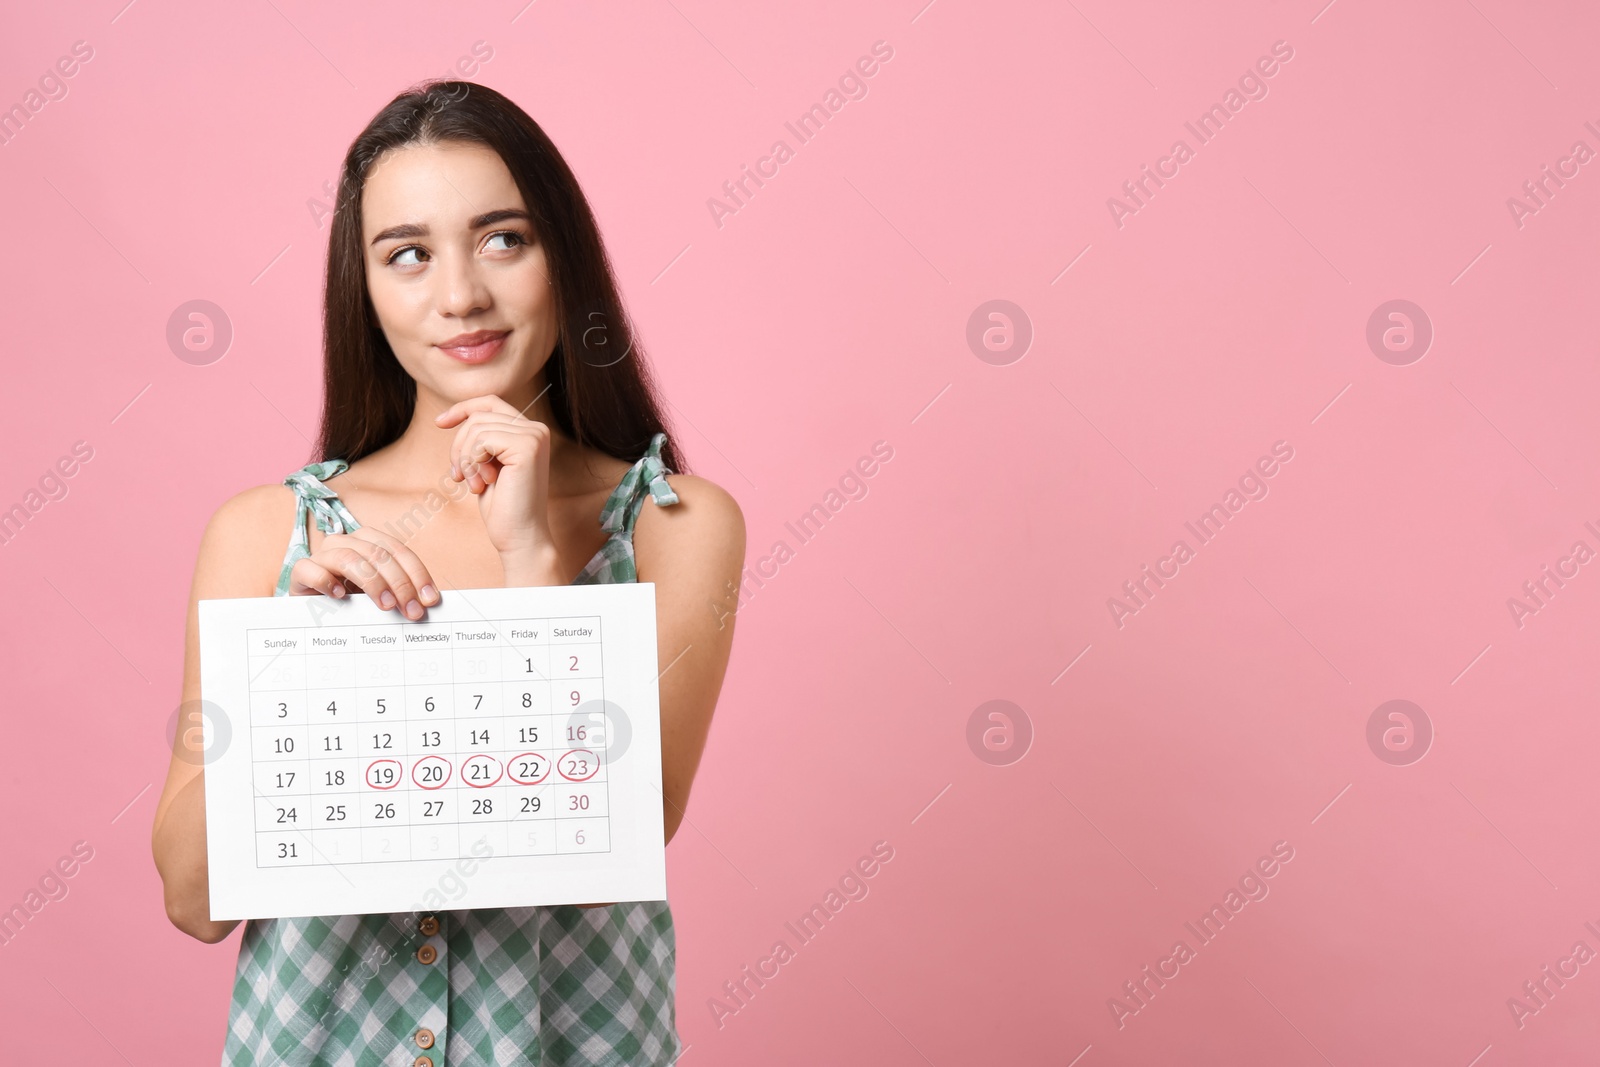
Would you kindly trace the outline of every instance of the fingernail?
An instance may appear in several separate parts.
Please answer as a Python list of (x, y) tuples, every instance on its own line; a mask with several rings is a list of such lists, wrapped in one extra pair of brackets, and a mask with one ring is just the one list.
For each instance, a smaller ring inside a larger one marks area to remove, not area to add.
[(394, 608), (396, 604), (396, 599), (390, 590), (384, 590), (381, 595), (380, 600), (380, 604), (386, 611)]
[(459, 467), (454, 463), (452, 463), (451, 470), (451, 475), (453, 479), (459, 479)]
[(405, 614), (412, 619), (417, 619), (421, 617), (423, 610), (422, 606), (416, 599), (412, 599), (407, 604)]
[(437, 590), (430, 584), (425, 584), (421, 589), (421, 593), (422, 599), (430, 604), (437, 600), (438, 596)]
[(340, 584), (335, 584), (332, 588), (332, 595), (337, 598), (345, 596), (345, 588)]

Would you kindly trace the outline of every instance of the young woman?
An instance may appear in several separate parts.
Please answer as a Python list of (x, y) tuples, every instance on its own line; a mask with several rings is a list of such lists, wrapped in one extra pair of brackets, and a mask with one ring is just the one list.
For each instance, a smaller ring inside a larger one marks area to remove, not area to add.
[[(199, 548), (188, 617), (183, 706), (199, 708), (198, 600), (273, 595), (365, 596), (413, 621), (458, 588), (640, 581), (656, 583), (665, 834), (669, 842), (681, 823), (728, 661), (745, 543), (741, 510), (717, 484), (681, 472), (588, 205), (571, 171), (538, 124), (501, 94), (470, 82), (438, 82), (397, 96), (354, 141), (343, 164), (328, 253), (324, 311), (325, 395), (317, 463), (225, 501), (208, 524)], [(666, 901), (245, 921), (224, 1050), (224, 1064), (605, 1065), (670, 1064), (681, 1048), (675, 1025), (675, 928)], [(209, 920), (203, 761), (196, 732), (179, 730), (151, 839), (170, 921), (203, 943), (222, 941), (237, 923)]]

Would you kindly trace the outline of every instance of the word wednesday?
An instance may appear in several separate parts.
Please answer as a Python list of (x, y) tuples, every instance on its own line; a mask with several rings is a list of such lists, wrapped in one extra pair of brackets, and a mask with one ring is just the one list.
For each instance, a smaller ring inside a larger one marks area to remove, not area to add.
[[(1248, 502), (1265, 499), (1270, 490), (1265, 479), (1273, 477), (1280, 469), (1279, 462), (1286, 464), (1294, 457), (1293, 447), (1284, 439), (1274, 443), (1271, 456), (1263, 455), (1237, 481), (1237, 489), (1230, 487), (1217, 502), (1193, 522), (1187, 521), (1183, 524), (1201, 546), (1209, 543)], [(1125, 627), (1127, 617), (1135, 615), (1145, 608), (1158, 590), (1180, 573), (1181, 567), (1195, 557), (1197, 549), (1181, 538), (1173, 544), (1168, 555), (1158, 558), (1153, 572), (1149, 564), (1142, 565), (1142, 577), (1122, 583), (1126, 601), (1115, 596), (1108, 598), (1106, 603), (1113, 623), (1119, 630)]]
[[(1294, 56), (1294, 49), (1282, 39), (1273, 43), (1271, 56), (1261, 56), (1237, 81), (1238, 88), (1228, 87), (1220, 103), (1215, 103), (1193, 122), (1185, 121), (1184, 126), (1200, 145), (1208, 144), (1250, 100), (1263, 100), (1270, 92), (1266, 81), (1279, 72), (1279, 63), (1288, 63)], [(1194, 158), (1197, 149), (1180, 137), (1173, 144), (1168, 154), (1157, 159), (1153, 168), (1148, 164), (1141, 165), (1141, 176), (1124, 182), (1122, 188), (1130, 203), (1112, 196), (1106, 202), (1113, 222), (1120, 231), (1124, 226), (1124, 217), (1138, 213), (1165, 183), (1162, 178), (1171, 179), (1179, 174), (1181, 166)]]
[[(1237, 889), (1230, 887), (1220, 903), (1216, 903), (1198, 920), (1199, 926), (1187, 921), (1183, 924), (1196, 938), (1198, 948), (1208, 945), (1219, 936), (1229, 921), (1244, 909), (1247, 903), (1263, 901), (1270, 891), (1265, 879), (1271, 879), (1295, 857), (1295, 850), (1285, 839), (1273, 843), (1270, 856), (1263, 856), (1237, 880)], [(1115, 997), (1108, 998), (1107, 1006), (1119, 1030), (1125, 1028), (1127, 1018), (1141, 1012), (1165, 984), (1179, 975), (1182, 967), (1198, 957), (1197, 950), (1180, 938), (1174, 943), (1168, 956), (1157, 960), (1153, 970), (1150, 964), (1143, 966), (1139, 979), (1126, 981), (1122, 987), (1129, 1003)]]

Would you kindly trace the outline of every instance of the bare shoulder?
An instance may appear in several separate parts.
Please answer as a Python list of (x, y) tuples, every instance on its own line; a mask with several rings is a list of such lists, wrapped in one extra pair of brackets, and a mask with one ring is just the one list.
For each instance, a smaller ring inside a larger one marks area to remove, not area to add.
[(205, 528), (196, 563), (195, 585), (207, 596), (269, 596), (273, 591), (282, 557), (287, 548), (297, 509), (295, 492), (284, 484), (265, 484), (245, 489), (219, 504)]
[[(259, 485), (241, 491), (223, 502), (213, 514), (209, 524), (218, 527), (233, 535), (249, 535), (254, 527), (273, 527), (269, 534), (276, 539), (280, 533), (286, 538), (296, 513), (297, 503), (295, 491), (285, 484), (277, 483)], [(261, 528), (260, 533), (264, 538), (270, 531)]]
[(698, 475), (675, 473), (664, 476), (679, 502), (661, 507), (648, 494), (636, 520), (634, 543), (640, 581), (652, 581), (646, 574), (660, 574), (684, 570), (724, 573), (735, 577), (743, 567), (746, 531), (742, 510), (733, 496), (720, 485)]
[(280, 517), (286, 514), (292, 514), (295, 506), (295, 493), (288, 485), (281, 483), (268, 483), (254, 486), (240, 491), (223, 502), (217, 509), (218, 514), (227, 511), (230, 515), (262, 518), (274, 513)]

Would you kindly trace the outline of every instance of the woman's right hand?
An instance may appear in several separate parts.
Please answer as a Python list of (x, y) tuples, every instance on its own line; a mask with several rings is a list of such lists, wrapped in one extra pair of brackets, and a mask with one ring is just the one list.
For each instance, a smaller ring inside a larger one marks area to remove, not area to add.
[(352, 591), (367, 593), (379, 608), (399, 610), (412, 621), (422, 618), (424, 608), (436, 605), (441, 600), (437, 587), (420, 558), (402, 542), (384, 532), (361, 526), (348, 534), (327, 533), (315, 551), (293, 563), (288, 594), (298, 596), (319, 594), (342, 598)]

